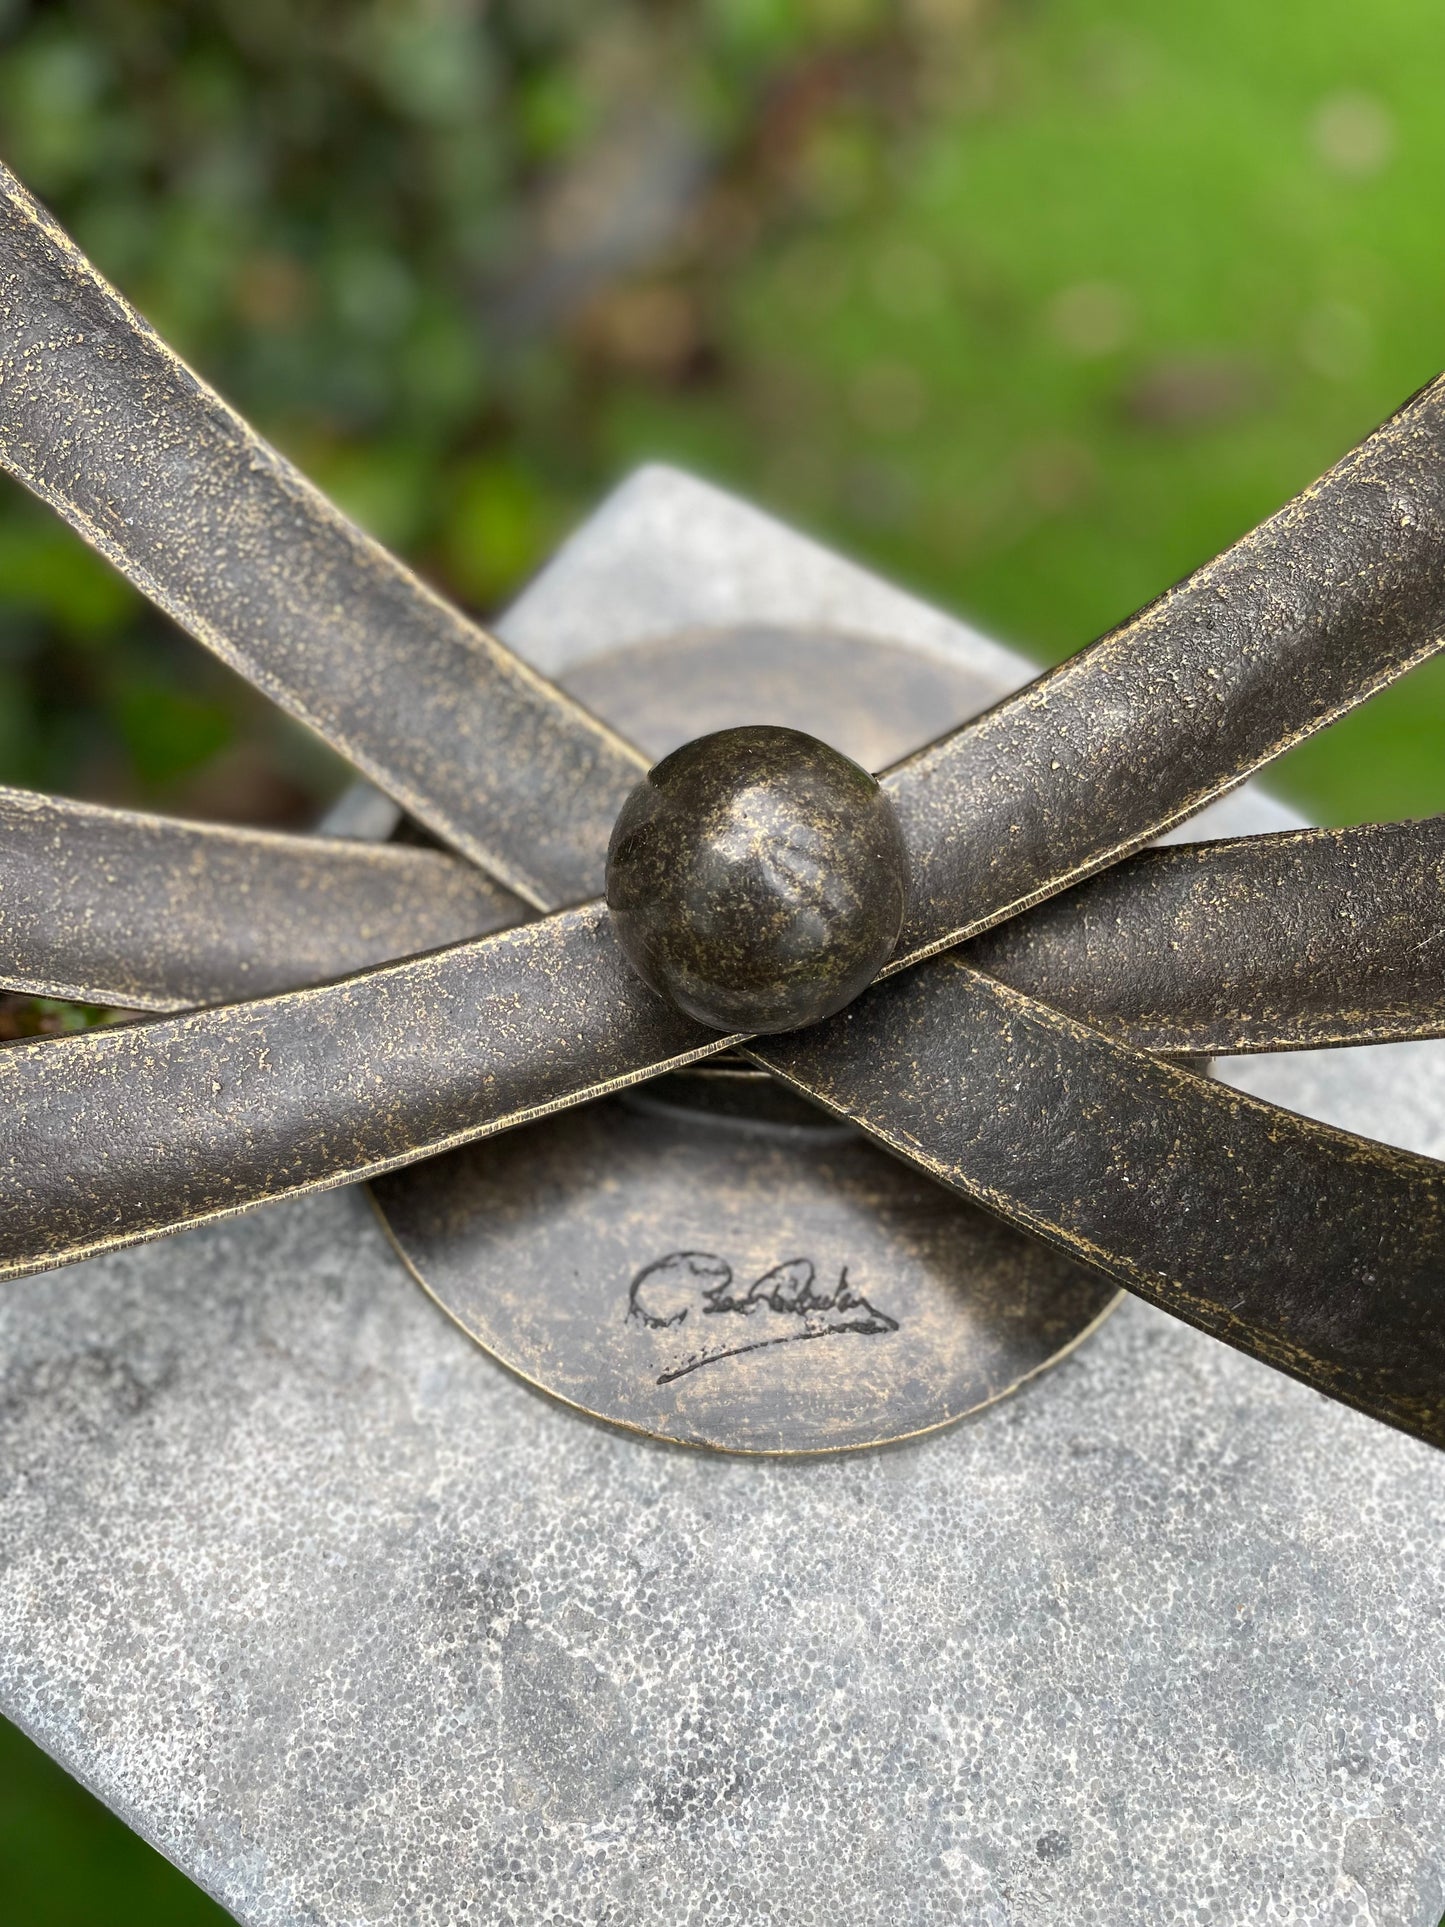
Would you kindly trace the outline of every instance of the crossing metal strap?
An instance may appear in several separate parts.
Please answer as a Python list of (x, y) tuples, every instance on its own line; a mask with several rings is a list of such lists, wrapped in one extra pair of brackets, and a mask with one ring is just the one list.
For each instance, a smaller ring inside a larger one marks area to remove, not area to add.
[(914, 958), (1011, 916), (1139, 847), (1436, 652), (1445, 638), (1445, 383), (1445, 376), (1428, 386), (1309, 489), (1225, 552), (1120, 627), (978, 719), (900, 765), (889, 779), (914, 861), (914, 903), (899, 954)]
[(948, 956), (929, 981), (919, 972), (875, 988), (838, 1019), (768, 1048), (770, 1069), (945, 1185), (1214, 1336), (1393, 1426), (1445, 1447), (1445, 1165), (1323, 1126), (1110, 1040)]
[[(1144, 851), (975, 939), (959, 952), (966, 963), (1119, 1039), (1161, 1054), (1214, 1055), (1424, 1038), (1445, 1033), (1445, 816), (1423, 822), (1317, 829)], [(524, 907), (471, 866), (429, 850), (202, 825), (0, 788), (0, 987), (166, 1013), (314, 984), (518, 922)]]
[[(944, 1184), (1232, 1344), (1392, 1424), (1445, 1445), (1445, 1167), (1296, 1117), (1115, 1042), (946, 955), (874, 989), (826, 1026), (767, 1044), (769, 1069)], [(0, 1169), (0, 1276), (32, 1270), (282, 1196), (377, 1173), (707, 1055), (726, 1042), (690, 1024), (642, 988), (616, 948), (604, 910), (595, 905), (313, 991), (0, 1051), (0, 1111), (8, 1120)]]
[[(146, 594), (273, 699), (305, 721), (439, 835), (541, 909), (597, 894), (610, 827), (642, 760), (612, 732), (421, 585), (401, 564), (356, 529), (168, 350), (7, 171), (0, 173), (0, 461), (61, 513)], [(913, 906), (899, 964), (996, 923), (1134, 850), (1433, 652), (1445, 637), (1445, 384), (1436, 381), (1281, 512), (1108, 636), (889, 774), (914, 864)]]
[[(192, 632), (339, 748), (417, 816), (539, 908), (595, 893), (610, 822), (640, 763), (620, 741), (440, 602), (348, 524), (167, 352), (8, 176), (0, 184), (0, 458)], [(964, 1194), (1269, 1362), (1440, 1444), (1441, 1169), (1224, 1093), (950, 959), (874, 990), (817, 1032), (747, 1047), (759, 1062)], [(370, 1174), (726, 1046), (664, 1008), (630, 976), (598, 906), (323, 987), (102, 1033), (0, 1051), (0, 1269), (15, 1273), (296, 1191)], [(890, 774), (914, 869), (914, 904), (895, 970), (1013, 916), (1118, 860), (1435, 651), (1445, 628), (1445, 388), (1436, 382), (1287, 509), (1107, 638)]]
[(1145, 851), (976, 939), (957, 953), (963, 962), (1141, 1049), (1176, 1055), (1212, 1055), (1398, 1041), (1445, 1035), (1445, 816), (1424, 821), (1298, 831)]
[(539, 908), (580, 901), (598, 894), (611, 820), (639, 771), (641, 759), (613, 733), (456, 611), (350, 522), (167, 348), (5, 169), (0, 168), (0, 461), (180, 625), (284, 709), (308, 725), (433, 832)]
[(0, 987), (83, 1002), (158, 1012), (178, 1011), (318, 983), (386, 960), (432, 949), (518, 921), (525, 913), (521, 902), (471, 865), (434, 851), (330, 837), (299, 836), (175, 820), (0, 787)]
[(324, 986), (111, 1029), (0, 1048), (0, 1277), (38, 1269), (284, 1196), (365, 1177), (709, 1053), (721, 1040), (683, 1018), (642, 986), (614, 942), (605, 908), (593, 905)]

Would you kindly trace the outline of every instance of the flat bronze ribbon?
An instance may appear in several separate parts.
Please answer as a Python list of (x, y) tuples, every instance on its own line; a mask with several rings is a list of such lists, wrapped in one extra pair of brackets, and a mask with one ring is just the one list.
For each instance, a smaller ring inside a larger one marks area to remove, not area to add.
[[(948, 956), (876, 989), (816, 1031), (761, 1044), (704, 1033), (650, 995), (623, 962), (596, 904), (317, 988), (1, 1051), (0, 1271), (28, 1271), (277, 1197), (375, 1173), (741, 1042), (756, 1061), (950, 1186), (1244, 1349), (1395, 1425), (1445, 1444), (1442, 1410), (1445, 1167), (1294, 1117), (1152, 1058)], [(0, 184), (0, 458), (187, 628), (338, 747), (422, 822), (538, 908), (596, 893), (608, 828), (641, 762), (619, 739), (450, 609), (341, 518), (166, 350), (8, 176)], [(1435, 651), (1445, 627), (1445, 386), (1435, 383), (1280, 514), (1119, 629), (888, 775), (914, 864), (914, 909), (890, 973), (985, 931), (1115, 863)], [(1272, 995), (1330, 956), (1325, 936), (1274, 972)]]
[[(961, 952), (964, 962), (1119, 1039), (1158, 1054), (1204, 1056), (1420, 1039), (1445, 1033), (1445, 817), (1426, 821), (1301, 830), (1145, 851), (974, 939)], [(427, 951), (521, 921), (526, 908), (472, 866), (431, 850), (195, 823), (0, 788), (0, 988), (163, 1014), (325, 982), (391, 959)]]

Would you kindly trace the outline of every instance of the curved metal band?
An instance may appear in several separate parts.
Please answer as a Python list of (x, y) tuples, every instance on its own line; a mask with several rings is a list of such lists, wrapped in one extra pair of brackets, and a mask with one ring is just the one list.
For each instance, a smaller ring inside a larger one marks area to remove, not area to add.
[[(170, 352), (7, 172), (0, 173), (0, 461), (64, 516), (143, 591), (272, 698), (302, 718), (438, 834), (543, 909), (596, 895), (612, 821), (643, 760), (600, 723), (424, 588), (402, 565), (355, 529)], [(915, 871), (914, 910), (894, 967), (988, 927), (1134, 850), (1434, 651), (1445, 628), (1445, 381), (1433, 383), (1297, 500), (1130, 621), (998, 707), (900, 765), (887, 779), (904, 824)]]
[(346, 519), (185, 366), (101, 277), (9, 172), (0, 167), (0, 460), (164, 611), (281, 706), (307, 724), (437, 834), (539, 908), (585, 900), (598, 893), (611, 821), (643, 765), (622, 740), (453, 609)]
[(1445, 1035), (1445, 821), (1445, 815), (1425, 821), (1297, 831), (1146, 851), (977, 938), (958, 953), (963, 962), (1140, 1049), (1175, 1055), (1216, 1055), (1396, 1041)]
[[(1147, 851), (973, 940), (960, 954), (975, 968), (1134, 1046), (1165, 1054), (1210, 1055), (1393, 1041), (1445, 1034), (1445, 816), (1425, 822), (1300, 831)], [(433, 851), (187, 823), (0, 788), (0, 986), (163, 1014), (321, 982), (519, 922), (524, 907), (472, 867)]]
[(887, 779), (902, 818), (914, 868), (914, 902), (898, 955), (903, 961), (948, 946), (1067, 887), (1144, 844), (1435, 652), (1445, 640), (1445, 381), (1442, 376), (1287, 507), (1129, 621), (991, 711), (902, 763)]
[(1445, 1437), (1445, 1165), (1314, 1123), (1100, 1036), (949, 957), (927, 982), (921, 973), (876, 987), (840, 1018), (757, 1053), (767, 1067), (947, 1186), (1215, 1336), (1332, 1396), (1440, 1447)]
[(594, 905), (316, 988), (116, 1028), (0, 1048), (0, 1277), (40, 1269), (279, 1197), (362, 1178), (714, 1052), (728, 1041), (680, 1016), (641, 984), (614, 941), (605, 908)]
[[(16, 345), (0, 361), (0, 439), (8, 463), (152, 594), (263, 687), (324, 732), (419, 815), (540, 903), (591, 889), (607, 828), (634, 765), (623, 746), (439, 604), (331, 512), (157, 343), (16, 188), (7, 203), (1, 297)], [(0, 1052), (6, 1268), (22, 1270), (283, 1193), (373, 1172), (631, 1077), (641, 1032), (650, 1070), (712, 1052), (730, 1039), (693, 1041), (621, 971), (596, 911), (538, 926), (290, 998)], [(890, 776), (916, 864), (916, 912), (895, 966), (1003, 919), (1137, 847), (1437, 648), (1445, 596), (1445, 438), (1437, 383), (1289, 508), (1110, 637)], [(1353, 1380), (1329, 1348), (1329, 1295), (1316, 1276), (1292, 1271), (1260, 1307), (1263, 1255), (1301, 1244), (1317, 1218), (1289, 1210), (1331, 1177), (1361, 1178), (1361, 1244), (1391, 1258), (1390, 1212), (1407, 1213), (1429, 1255), (1436, 1169), (1260, 1107), (1221, 1111), (1210, 1089), (950, 963), (959, 981), (986, 987), (957, 1014), (961, 1051), (935, 1117), (844, 1045), (868, 1032), (874, 997), (913, 1036), (941, 1017), (877, 990), (817, 1037), (754, 1056), (1023, 1226), (1055, 1239), (1239, 1344), (1423, 1436), (1438, 1437), (1438, 1415), (1401, 1359), (1435, 1311), (1428, 1255), (1387, 1334), (1404, 1393), (1369, 1378), (1381, 1339)], [(1277, 1144), (1283, 1170), (1243, 1298), (1206, 1299), (1197, 1243), (1166, 1249), (1196, 1165), (1214, 1216), (1238, 1201), (1223, 1180), (1237, 1118), (1248, 1158)], [(1069, 1154), (1070, 1199), (1049, 1188), (1046, 1169), (1006, 1148), (1021, 1136)], [(592, 1035), (612, 1052), (606, 1083), (573, 1061), (574, 1039)], [(1019, 1127), (990, 1152), (986, 1125), (1007, 1081)], [(1135, 1207), (1120, 1160), (1132, 1148), (1145, 1184)], [(989, 1050), (1005, 1013), (1030, 1042)], [(1145, 1158), (1133, 1137), (1169, 1127), (1162, 1155)], [(1119, 1139), (1100, 1127), (1111, 1104), (1128, 1127)], [(902, 1050), (889, 1061), (893, 1080), (912, 1074)], [(802, 1076), (798, 1048), (824, 1053)], [(596, 1031), (573, 1015), (592, 998)], [(461, 967), (491, 954), (478, 982)], [(1365, 1273), (1345, 1268), (1357, 1300)], [(438, 746), (456, 732), (460, 759)]]
[(392, 958), (428, 951), (520, 921), (525, 906), (473, 866), (429, 850), (327, 837), (295, 836), (181, 821), (0, 787), (0, 986), (29, 993), (156, 1012), (178, 1011), (325, 981)]
[[(1445, 1167), (1293, 1116), (1114, 1042), (946, 956), (874, 989), (825, 1027), (748, 1049), (758, 1062), (952, 1188), (1239, 1348), (1417, 1436), (1445, 1445)], [(242, 1209), (259, 1200), (369, 1176), (738, 1043), (692, 1026), (641, 987), (615, 946), (605, 912), (596, 905), (317, 990), (0, 1051), (0, 1112), (9, 1120), (0, 1167), (0, 1276), (13, 1275)]]

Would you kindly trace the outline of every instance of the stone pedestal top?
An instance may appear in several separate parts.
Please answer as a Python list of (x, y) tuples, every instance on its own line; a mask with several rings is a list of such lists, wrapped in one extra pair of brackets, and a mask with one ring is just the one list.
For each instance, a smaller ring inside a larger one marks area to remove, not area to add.
[[(954, 1432), (881, 1453), (818, 1461), (734, 1461), (616, 1435), (546, 1401), (479, 1353), (418, 1290), (390, 1251), (363, 1192), (315, 1197), (7, 1287), (0, 1299), (0, 1706), (139, 1831), (254, 1927), (390, 1922), (863, 1927), (1128, 1927), (1202, 1921), (1432, 1927), (1445, 1903), (1445, 1460), (1131, 1300), (1071, 1359)], [(699, 624), (749, 621), (849, 628), (970, 656), (998, 692), (1028, 673), (1017, 659), (711, 489), (652, 469), (619, 490), (514, 610), (503, 631), (552, 673), (597, 648)], [(1241, 1061), (1225, 1074), (1292, 1107), (1445, 1157), (1445, 1078), (1438, 1046)], [(1249, 791), (1190, 833), (1291, 820)]]

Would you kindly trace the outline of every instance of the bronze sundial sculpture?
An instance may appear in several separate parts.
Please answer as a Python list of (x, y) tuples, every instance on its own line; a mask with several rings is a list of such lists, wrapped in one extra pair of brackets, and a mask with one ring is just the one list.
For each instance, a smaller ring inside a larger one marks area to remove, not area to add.
[[(421, 836), (385, 845), (197, 827), (9, 791), (0, 794), (0, 982), (159, 1014), (154, 1020), (0, 1051), (0, 1270), (11, 1277), (313, 1188), (369, 1178), (402, 1255), (457, 1318), (514, 1367), (588, 1410), (663, 1435), (743, 1449), (828, 1449), (906, 1435), (989, 1402), (1075, 1343), (1124, 1287), (1336, 1398), (1437, 1445), (1445, 1444), (1445, 1166), (1289, 1114), (1211, 1081), (1199, 1060), (1214, 1054), (1445, 1035), (1445, 819), (1145, 850), (1163, 832), (1424, 659), (1445, 641), (1445, 380), (1431, 385), (1308, 491), (1233, 548), (1060, 668), (871, 779), (810, 737), (770, 728), (702, 739), (646, 777), (648, 758), (445, 604), (348, 523), (168, 352), (9, 175), (0, 176), (0, 459), (158, 605), (398, 801)], [(619, 676), (613, 706), (641, 717), (670, 673), (686, 712), (695, 651)], [(769, 1210), (810, 1244), (765, 1250), (748, 1242)], [(858, 653), (865, 700), (889, 701), (889, 663)], [(719, 638), (713, 668), (739, 662), (740, 643)]]

